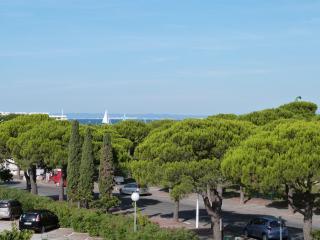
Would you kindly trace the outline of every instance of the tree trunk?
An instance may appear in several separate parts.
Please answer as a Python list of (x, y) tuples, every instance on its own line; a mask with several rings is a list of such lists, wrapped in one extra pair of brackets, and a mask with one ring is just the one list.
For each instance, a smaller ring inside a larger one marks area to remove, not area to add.
[(222, 187), (220, 186), (216, 187), (218, 188), (213, 188), (209, 186), (207, 186), (207, 192), (203, 193), (202, 195), (206, 209), (208, 213), (208, 214), (211, 218), (212, 223), (213, 227), (213, 239), (216, 240), (222, 240), (222, 229), (220, 229), (220, 221), (222, 221), (222, 209), (221, 211), (223, 197), (222, 199)]
[(223, 239), (223, 237), (222, 232), (220, 228), (220, 224), (221, 218), (220, 219), (216, 218), (214, 218), (212, 217), (211, 219), (213, 227), (213, 238), (214, 240), (218, 239), (219, 240)]
[(64, 199), (64, 188), (65, 176), (65, 172), (63, 168), (61, 170), (61, 176), (59, 184), (59, 201), (63, 201)]
[(245, 200), (244, 187), (240, 186), (240, 204), (242, 204), (242, 206), (245, 202)]
[(29, 168), (28, 172), (29, 172), (31, 187), (31, 193), (36, 195), (38, 194), (38, 190), (36, 180), (36, 168), (35, 166), (31, 166), (33, 167)]
[(173, 217), (174, 221), (178, 222), (179, 220), (179, 200), (175, 200), (174, 202), (175, 204), (174, 208)]
[(17, 164), (17, 177), (20, 181), (21, 177), (20, 172), (20, 168)]
[(312, 229), (312, 225), (313, 209), (313, 205), (310, 200), (308, 202), (307, 200), (305, 211), (303, 222), (304, 222), (303, 226), (303, 230), (304, 240), (312, 240), (312, 235), (311, 237)]
[(82, 200), (84, 201), (80, 201), (80, 204), (81, 208), (85, 208), (88, 209), (89, 205), (87, 200)]
[(294, 214), (295, 212), (292, 206), (293, 204), (293, 187), (292, 189), (289, 185), (288, 188), (288, 195), (287, 193), (288, 201), (288, 209), (291, 214)]
[(27, 171), (24, 171), (24, 175), (26, 180), (26, 190), (30, 192), (31, 188), (30, 176), (27, 174)]

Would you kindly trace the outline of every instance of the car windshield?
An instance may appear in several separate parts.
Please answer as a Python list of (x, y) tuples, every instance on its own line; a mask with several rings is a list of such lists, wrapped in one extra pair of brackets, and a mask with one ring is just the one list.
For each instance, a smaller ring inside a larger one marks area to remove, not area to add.
[(8, 203), (0, 202), (0, 208), (7, 208), (8, 207)]
[(137, 188), (137, 184), (129, 184), (125, 185), (125, 187), (130, 188)]
[(21, 217), (21, 219), (29, 221), (35, 221), (36, 218), (38, 214), (36, 213), (25, 213), (27, 214), (23, 214)]
[[(280, 221), (274, 221), (270, 222), (270, 227), (273, 228), (280, 227)], [(282, 220), (282, 227), (286, 226), (285, 225), (285, 224)]]

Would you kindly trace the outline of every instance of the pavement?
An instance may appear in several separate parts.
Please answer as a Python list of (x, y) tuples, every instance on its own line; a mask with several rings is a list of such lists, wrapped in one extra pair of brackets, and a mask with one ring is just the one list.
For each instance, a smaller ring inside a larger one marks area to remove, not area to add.
[[(58, 228), (60, 229), (53, 230), (49, 232), (46, 232), (42, 234), (35, 234), (32, 236), (32, 240), (45, 240), (43, 239), (52, 240), (102, 240), (102, 238), (95, 238), (89, 237), (89, 235), (85, 233), (79, 233), (73, 232), (73, 230), (72, 229), (64, 228)], [(0, 232), (4, 231), (5, 230), (11, 230), (12, 228), (12, 224), (14, 224), (18, 227), (18, 221), (2, 220), (0, 222)]]
[[(150, 187), (151, 196), (142, 196), (137, 204), (142, 213), (149, 216), (153, 221), (158, 222), (160, 221), (162, 226), (170, 226), (183, 227), (196, 231), (201, 239), (210, 239), (212, 235), (210, 220), (207, 214), (201, 197), (199, 198), (200, 216), (199, 229), (195, 229), (195, 208), (197, 195), (193, 194), (184, 199), (180, 203), (180, 208), (179, 215), (180, 219), (179, 223), (173, 224), (171, 220), (173, 213), (174, 205), (169, 196), (168, 192), (156, 187)], [(225, 233), (231, 236), (241, 236), (243, 228), (249, 220), (257, 216), (281, 216), (286, 222), (292, 239), (303, 239), (302, 235), (303, 217), (300, 213), (290, 214), (286, 207), (280, 204), (276, 204), (270, 201), (261, 201), (258, 199), (254, 199), (243, 205), (238, 204), (240, 199), (233, 197), (223, 199), (223, 221), (225, 228)], [(48, 196), (57, 199), (58, 195), (58, 188), (52, 184), (39, 183), (38, 186), (39, 195)], [(120, 212), (133, 212), (132, 206), (132, 202), (129, 195), (119, 195), (117, 189), (121, 186), (117, 186), (114, 193), (115, 195), (119, 196), (122, 202)], [(15, 182), (6, 186), (21, 189), (25, 188), (25, 182)], [(313, 228), (320, 229), (320, 215), (315, 215), (313, 219)], [(77, 234), (69, 230), (71, 235), (68, 237), (78, 237)], [(87, 239), (80, 236), (79, 238), (63, 238), (66, 239)], [(51, 238), (51, 234), (49, 239), (61, 239), (59, 238)], [(95, 192), (97, 192), (97, 186), (95, 186)], [(55, 234), (54, 231), (49, 233)], [(68, 235), (66, 232), (64, 235)], [(1, 228), (2, 222), (0, 223)]]

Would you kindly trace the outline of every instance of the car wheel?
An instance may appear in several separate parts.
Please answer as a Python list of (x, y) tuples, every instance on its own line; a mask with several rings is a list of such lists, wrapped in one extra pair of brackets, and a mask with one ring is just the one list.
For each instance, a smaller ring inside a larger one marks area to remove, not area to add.
[(265, 234), (262, 235), (262, 240), (268, 240), (268, 236)]

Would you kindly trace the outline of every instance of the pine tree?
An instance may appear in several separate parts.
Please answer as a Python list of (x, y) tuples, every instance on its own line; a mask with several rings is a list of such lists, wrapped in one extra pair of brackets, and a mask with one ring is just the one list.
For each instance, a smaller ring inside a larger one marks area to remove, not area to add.
[(100, 165), (99, 172), (99, 186), (100, 198), (107, 198), (111, 197), (113, 186), (113, 179), (114, 175), (113, 160), (112, 150), (111, 137), (108, 133), (104, 135), (103, 141), (103, 145), (101, 151)]
[(68, 156), (67, 177), (67, 191), (68, 201), (73, 202), (74, 202), (78, 200), (78, 196), (79, 174), (79, 169), (81, 157), (81, 144), (79, 132), (79, 122), (77, 121), (73, 121), (72, 124), (71, 135), (69, 143)]
[(94, 158), (93, 151), (92, 138), (91, 129), (87, 127), (85, 135), (82, 150), (82, 155), (80, 167), (79, 191), (79, 195), (80, 201), (81, 206), (87, 208), (89, 203), (93, 198), (94, 180)]

